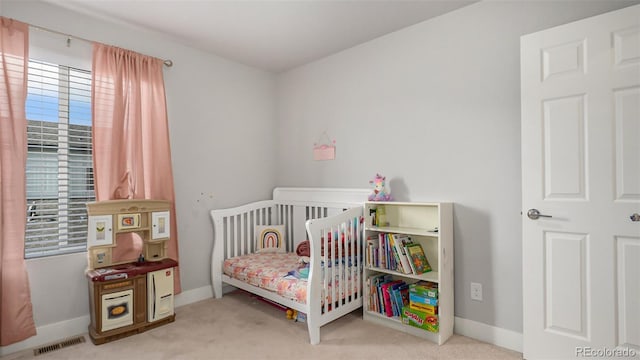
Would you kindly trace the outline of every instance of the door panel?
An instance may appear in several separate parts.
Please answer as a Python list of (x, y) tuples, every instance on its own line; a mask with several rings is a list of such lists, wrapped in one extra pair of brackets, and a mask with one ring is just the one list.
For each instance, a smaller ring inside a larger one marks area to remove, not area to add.
[(571, 75), (579, 75), (584, 74), (585, 70), (584, 65), (584, 41), (579, 41), (571, 43), (559, 45), (544, 49), (542, 50), (543, 58), (543, 80), (546, 80), (552, 77)]
[(615, 111), (615, 120), (616, 134), (615, 138), (616, 152), (616, 200), (640, 200), (640, 87), (633, 88), (614, 91)]
[(544, 168), (545, 180), (544, 189), (546, 199), (586, 199), (585, 158), (585, 104), (584, 95), (580, 95), (543, 101), (544, 115)]
[(578, 234), (551, 232), (546, 232), (545, 237), (546, 254), (545, 265), (546, 282), (545, 287), (546, 329), (567, 336), (573, 336), (587, 340), (589, 327), (587, 312), (588, 304), (586, 304), (586, 290), (590, 285), (588, 281), (586, 252), (587, 254), (588, 239), (585, 234)]
[(635, 238), (625, 237), (620, 237), (617, 239), (618, 259), (618, 295), (619, 315), (618, 319), (619, 323), (619, 345), (640, 347), (640, 322), (634, 320), (640, 319), (640, 307), (637, 300), (640, 299), (640, 237)]
[(619, 31), (613, 32), (614, 42), (614, 47), (615, 65), (620, 66), (631, 65), (640, 62), (640, 27), (633, 27)]
[[(575, 358), (579, 347), (614, 349), (618, 346), (631, 347), (640, 354), (640, 222), (631, 221), (630, 216), (640, 212), (640, 4), (620, 10), (525, 36), (521, 40), (522, 176), (523, 210), (523, 352), (526, 359)], [(530, 218), (526, 215), (530, 208), (552, 217)]]

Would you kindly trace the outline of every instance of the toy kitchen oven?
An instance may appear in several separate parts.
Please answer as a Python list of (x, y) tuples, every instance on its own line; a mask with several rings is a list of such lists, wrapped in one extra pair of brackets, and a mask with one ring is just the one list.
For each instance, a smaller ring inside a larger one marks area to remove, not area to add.
[[(171, 207), (169, 201), (136, 199), (137, 200), (112, 200), (87, 203), (88, 221), (87, 243), (88, 251), (88, 268), (86, 273), (89, 283), (91, 322), (89, 326), (89, 334), (94, 344), (100, 344), (145, 331), (151, 328), (174, 321), (174, 273), (178, 265), (177, 261), (167, 257), (167, 248), (171, 232)], [(118, 246), (118, 236), (136, 233), (142, 240), (142, 247), (139, 261), (118, 262), (112, 255)]]
[(174, 269), (178, 264), (174, 259), (164, 259), (159, 261), (117, 265), (113, 267), (90, 270), (86, 273), (89, 280), (91, 319), (89, 330), (90, 337), (96, 345), (145, 331), (151, 328), (175, 321), (174, 306)]

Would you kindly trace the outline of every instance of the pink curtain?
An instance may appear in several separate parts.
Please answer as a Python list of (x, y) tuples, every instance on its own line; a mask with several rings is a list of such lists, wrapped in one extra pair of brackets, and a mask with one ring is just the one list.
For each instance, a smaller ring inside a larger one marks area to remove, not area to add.
[[(93, 50), (92, 92), (93, 120), (94, 172), (97, 201), (116, 199), (151, 199), (171, 201), (171, 239), (168, 245), (168, 256), (178, 261), (178, 248), (174, 190), (163, 75), (163, 64), (162, 60), (119, 48), (95, 43)], [(136, 236), (121, 236), (116, 239), (118, 244), (113, 253), (113, 262), (135, 260), (142, 251), (141, 239)], [(175, 276), (176, 293), (180, 292), (179, 276)]]
[(0, 347), (21, 341), (36, 334), (33, 316), (29, 285), (24, 258), (25, 226), (26, 220), (26, 182), (25, 175), (27, 148), (25, 104), (27, 91), (28, 41), (29, 25), (0, 16), (0, 68), (3, 78), (0, 82)]

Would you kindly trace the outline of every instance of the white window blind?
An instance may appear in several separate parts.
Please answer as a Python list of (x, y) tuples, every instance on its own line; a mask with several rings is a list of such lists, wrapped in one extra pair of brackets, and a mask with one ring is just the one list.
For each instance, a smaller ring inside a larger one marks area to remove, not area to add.
[(93, 172), (91, 126), (91, 75), (89, 71), (69, 67), (30, 59), (28, 74), (28, 91), (26, 104), (28, 151), (26, 171), (27, 199), (27, 214), (25, 249), (25, 258), (29, 258), (74, 252), (85, 251), (87, 226), (86, 202), (95, 201)]

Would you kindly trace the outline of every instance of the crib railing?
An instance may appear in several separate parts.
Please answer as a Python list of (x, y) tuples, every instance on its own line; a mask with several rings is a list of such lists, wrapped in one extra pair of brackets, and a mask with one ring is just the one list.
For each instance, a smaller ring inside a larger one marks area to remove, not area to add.
[(331, 313), (336, 312), (336, 318), (343, 314), (342, 307), (348, 307), (350, 311), (362, 305), (362, 281), (361, 277), (363, 232), (362, 225), (362, 208), (358, 207), (347, 210), (335, 217), (314, 219), (306, 222), (306, 227), (310, 235), (311, 241), (310, 286), (307, 296), (307, 302), (310, 306), (310, 312), (317, 312), (316, 316), (317, 320), (323, 314), (323, 323), (316, 325), (320, 326), (334, 319)]

